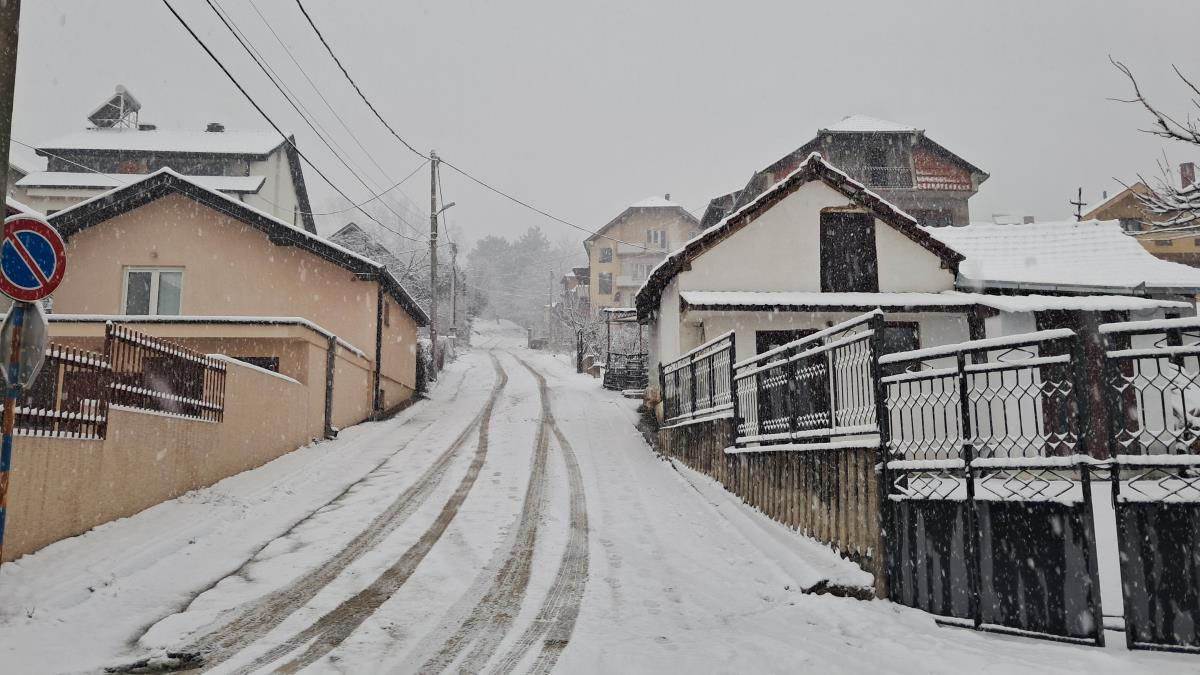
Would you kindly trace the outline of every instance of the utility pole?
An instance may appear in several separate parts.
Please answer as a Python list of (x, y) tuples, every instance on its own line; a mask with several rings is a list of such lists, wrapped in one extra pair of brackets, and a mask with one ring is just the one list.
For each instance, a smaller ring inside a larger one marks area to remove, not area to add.
[(438, 350), (437, 335), (437, 249), (438, 227), (437, 184), (438, 160), (436, 152), (431, 151), (430, 155), (431, 175), (430, 230), (430, 327), (432, 372), (430, 379), (437, 380), (437, 354)]
[(456, 259), (457, 257), (457, 245), (451, 241), (450, 248), (452, 263), (451, 269), (452, 273), (451, 282), (451, 306), (450, 329), (457, 339), (458, 333), (457, 329), (458, 325), (457, 320), (457, 301), (458, 297), (457, 290), (457, 280), (458, 272)]
[(7, 195), (7, 179), (8, 171), (12, 113), (15, 90), (15, 73), (17, 61), (20, 0), (0, 0), (0, 193)]
[[(0, 0), (0, 195), (7, 196), (7, 182), (12, 113), (15, 90), (15, 73), (17, 60), (20, 5), (20, 0)], [(0, 562), (3, 558), (4, 534), (7, 510), (7, 497), (12, 456), (12, 428), (14, 423), (16, 394), (21, 391), (16, 386), (16, 368), (9, 365), (10, 377), (14, 382), (6, 400), (4, 408), (4, 426), (6, 433), (0, 455)], [(17, 361), (21, 331), (22, 303), (13, 303), (11, 313), (14, 320), (12, 359)]]
[(1068, 203), (1076, 207), (1076, 211), (1075, 216), (1077, 221), (1082, 221), (1082, 208), (1087, 205), (1082, 201), (1082, 189), (1081, 186), (1078, 190), (1076, 200)]

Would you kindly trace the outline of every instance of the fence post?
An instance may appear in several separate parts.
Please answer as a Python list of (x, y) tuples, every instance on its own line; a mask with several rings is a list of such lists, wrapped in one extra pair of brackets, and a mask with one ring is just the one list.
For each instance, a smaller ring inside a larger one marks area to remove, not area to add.
[(333, 428), (333, 400), (335, 383), (334, 378), (336, 366), (336, 359), (337, 337), (330, 334), (327, 338), (326, 372), (324, 413), (324, 438), (329, 439), (335, 438), (336, 434)]
[(663, 422), (670, 418), (669, 414), (670, 410), (665, 383), (665, 375), (663, 365), (660, 361), (658, 365), (658, 376), (660, 395), (663, 407)]
[[(1085, 456), (1091, 456), (1092, 440), (1108, 439), (1108, 425), (1097, 433), (1091, 429), (1097, 413), (1108, 418), (1107, 410), (1093, 411), (1093, 398), (1085, 341), (1090, 338), (1080, 329), (1073, 338), (1068, 371), (1072, 381), (1072, 391), (1078, 414), (1069, 416), (1067, 423), (1073, 426), (1077, 441), (1077, 450), (1082, 449)], [(1080, 477), (1083, 500), (1083, 534), (1086, 539), (1087, 571), (1090, 581), (1092, 596), (1092, 617), (1096, 632), (1095, 641), (1097, 646), (1104, 646), (1104, 629), (1101, 591), (1098, 569), (1098, 556), (1096, 540), (1090, 467), (1085, 463), (1080, 467)], [(1105, 336), (1098, 335), (1104, 352), (1100, 374), (1102, 381), (1108, 373), (1108, 362)], [(1106, 406), (1108, 398), (1102, 388), (1101, 394)], [(1103, 380), (1099, 385), (1105, 387)], [(1127, 610), (1125, 616), (1130, 616)]]
[(892, 528), (891, 507), (888, 492), (890, 485), (890, 478), (887, 465), (890, 458), (890, 419), (886, 396), (886, 387), (882, 381), (883, 374), (878, 360), (882, 354), (885, 323), (883, 315), (879, 314), (871, 321), (872, 337), (870, 341), (871, 359), (871, 374), (876, 417), (879, 439), (877, 454), (878, 478), (876, 482), (878, 492), (877, 499), (879, 510), (876, 516), (879, 520), (879, 560), (876, 573), (880, 578), (879, 588), (884, 597), (888, 596), (890, 585), (890, 533)]
[(737, 386), (735, 365), (737, 361), (736, 342), (736, 334), (731, 334), (729, 340), (729, 383), (731, 396), (732, 412), (732, 425), (731, 436), (729, 446), (736, 447), (739, 433), (740, 417), (740, 407), (739, 396)]
[(689, 361), (688, 366), (689, 377), (690, 381), (689, 385), (690, 395), (688, 410), (689, 416), (694, 416), (696, 408), (696, 378), (695, 357), (693, 355), (688, 357)]
[(966, 482), (967, 504), (967, 534), (964, 543), (967, 548), (968, 578), (970, 609), (974, 624), (977, 629), (982, 626), (982, 613), (980, 593), (980, 571), (979, 530), (976, 510), (974, 477), (972, 466), (974, 449), (972, 438), (973, 434), (970, 416), (970, 407), (965, 354), (959, 350), (956, 354), (956, 360), (959, 394), (961, 442), (961, 458), (964, 463), (964, 477)]

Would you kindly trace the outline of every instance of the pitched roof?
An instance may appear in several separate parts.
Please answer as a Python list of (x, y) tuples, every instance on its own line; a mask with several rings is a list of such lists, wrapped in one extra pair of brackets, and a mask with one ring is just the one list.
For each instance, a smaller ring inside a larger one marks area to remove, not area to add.
[(48, 219), (65, 238), (171, 194), (181, 194), (201, 204), (264, 232), (272, 243), (281, 246), (295, 246), (352, 272), (364, 279), (376, 280), (414, 319), (420, 327), (428, 324), (428, 316), (385, 265), (336, 244), (203, 185), (169, 168), (165, 168), (146, 176), (142, 180), (116, 188), (52, 214)]
[(868, 208), (876, 218), (890, 225), (916, 243), (940, 258), (951, 269), (955, 271), (963, 256), (931, 236), (917, 224), (916, 219), (880, 197), (814, 152), (786, 177), (713, 226), (705, 230), (663, 260), (653, 269), (635, 297), (639, 318), (646, 318), (657, 305), (663, 288), (690, 262), (755, 220), (802, 186), (814, 180), (820, 180), (849, 199)]
[(1004, 225), (978, 223), (960, 227), (923, 227), (929, 235), (965, 255), (967, 259), (959, 265), (960, 285), (968, 287), (1046, 289), (1064, 291), (1088, 292), (1118, 290), (1133, 293), (1141, 286), (1148, 290), (1200, 292), (1200, 269), (1156, 258), (1124, 232), (1117, 221), (1097, 221), (1093, 220)]
[[(90, 172), (39, 171), (28, 174), (15, 184), (19, 187), (81, 188), (98, 188), (109, 189), (139, 181), (146, 178), (148, 174), (106, 174)], [(264, 176), (205, 176), (189, 175), (189, 179), (213, 190), (244, 194), (257, 193), (266, 180)]]
[(588, 243), (604, 236), (607, 231), (628, 217), (635, 213), (661, 209), (668, 210), (676, 210), (685, 220), (698, 224), (696, 217), (678, 204), (660, 197), (649, 197), (627, 207), (619, 214), (594, 233), (585, 239), (585, 248)]
[(923, 131), (915, 127), (859, 114), (855, 114), (846, 117), (837, 123), (819, 131), (862, 133), (891, 133), (914, 132)]
[(122, 128), (106, 128), (76, 131), (40, 144), (37, 149), (40, 153), (67, 150), (104, 152), (109, 151), (146, 152), (260, 156), (268, 154), (285, 143), (284, 138), (274, 131), (229, 131), (219, 132), (172, 130), (145, 130)]

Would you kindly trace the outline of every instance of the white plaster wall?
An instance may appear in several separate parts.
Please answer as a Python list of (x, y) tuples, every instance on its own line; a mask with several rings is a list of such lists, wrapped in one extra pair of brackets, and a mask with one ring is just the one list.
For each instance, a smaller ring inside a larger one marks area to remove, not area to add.
[[(702, 321), (705, 334), (711, 338), (731, 330), (735, 330), (736, 354), (738, 360), (749, 358), (755, 354), (755, 332), (762, 330), (819, 329), (859, 316), (861, 313), (776, 312), (733, 312), (689, 311), (684, 316), (685, 322)], [(942, 313), (890, 313), (885, 316), (887, 321), (906, 322), (917, 322), (919, 326), (920, 348), (965, 341), (969, 335), (966, 317), (960, 314)], [(688, 349), (696, 345), (684, 346)]]
[[(848, 206), (849, 200), (822, 182), (814, 181), (801, 187), (742, 229), (693, 261), (691, 270), (680, 273), (677, 278), (682, 290), (738, 291), (820, 291), (820, 212), (823, 208)], [(942, 268), (940, 259), (889, 225), (876, 219), (876, 242), (879, 265), (879, 287), (882, 292), (934, 292), (953, 289), (954, 277), (951, 271)]]
[(249, 175), (255, 176), (260, 175), (266, 178), (265, 183), (257, 194), (246, 194), (243, 201), (247, 204), (299, 227), (303, 227), (303, 221), (296, 216), (298, 200), (285, 153), (282, 146), (273, 152), (263, 161), (249, 163)]

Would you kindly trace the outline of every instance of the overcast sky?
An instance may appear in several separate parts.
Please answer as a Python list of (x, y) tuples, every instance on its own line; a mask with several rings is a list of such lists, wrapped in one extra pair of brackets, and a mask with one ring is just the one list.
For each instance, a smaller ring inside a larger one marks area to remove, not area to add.
[[(1120, 2), (903, 2), (735, 2), (635, 0), (593, 3), (511, 0), (505, 2), (305, 0), (305, 4), (369, 97), (405, 138), (566, 219), (595, 230), (630, 203), (663, 192), (699, 214), (710, 197), (741, 187), (751, 173), (809, 140), (817, 130), (855, 112), (911, 124), (992, 175), (970, 204), (974, 221), (998, 212), (1064, 219), (1078, 185), (1089, 202), (1138, 173), (1153, 173), (1164, 150), (1172, 165), (1200, 154), (1137, 132), (1148, 120), (1138, 109), (1106, 99), (1127, 94), (1127, 85), (1107, 61), (1109, 54), (1130, 64), (1151, 96), (1184, 114), (1188, 102), (1170, 64), (1200, 77), (1200, 2)], [(26, 0), (23, 7), (14, 137), (34, 144), (86, 125), (86, 115), (120, 82), (143, 103), (142, 120), (166, 128), (201, 128), (207, 121), (223, 121), (229, 129), (268, 128), (157, 0)], [(380, 172), (361, 154), (292, 65), (247, 0), (220, 0), (236, 22), (376, 185), (400, 180), (420, 162), (390, 137), (358, 101), (307, 27), (293, 0), (253, 0), (385, 171)], [(300, 146), (355, 200), (371, 194), (334, 160), (261, 75), (201, 0), (174, 0), (180, 11), (280, 125), (297, 133)], [(467, 241), (492, 233), (513, 235), (536, 223), (553, 236), (586, 236), (498, 199), (446, 170), (443, 175), (455, 235)], [(305, 173), (317, 207), (336, 208), (345, 204), (310, 170)], [(428, 176), (422, 172), (403, 187), (416, 203), (428, 206)], [(321, 222), (324, 233), (355, 216), (348, 214)]]

